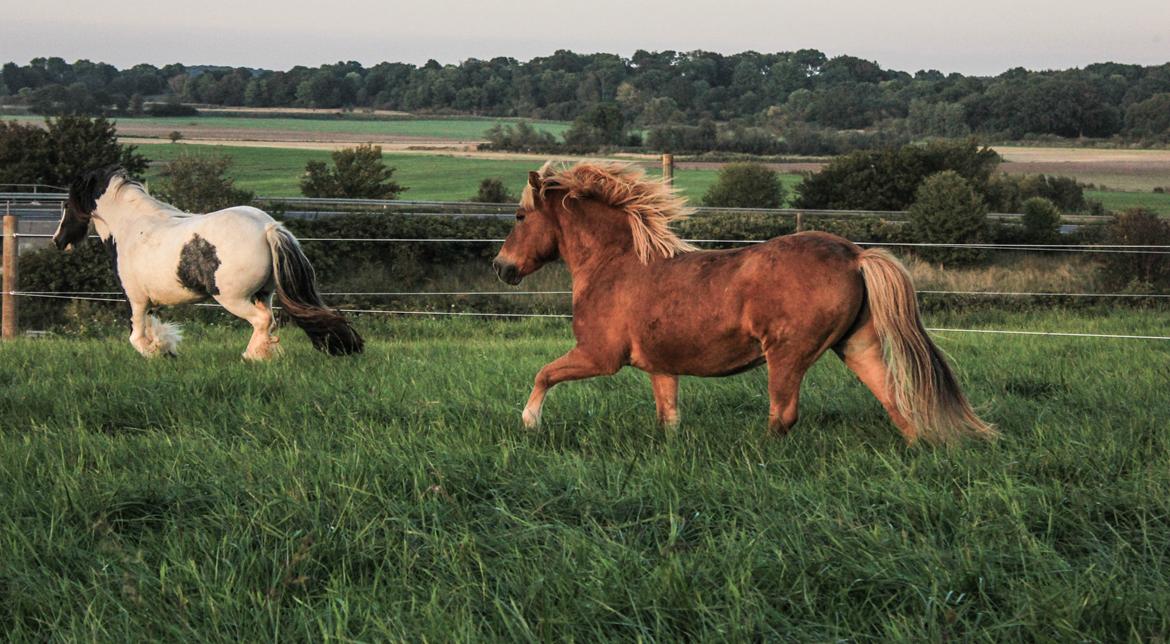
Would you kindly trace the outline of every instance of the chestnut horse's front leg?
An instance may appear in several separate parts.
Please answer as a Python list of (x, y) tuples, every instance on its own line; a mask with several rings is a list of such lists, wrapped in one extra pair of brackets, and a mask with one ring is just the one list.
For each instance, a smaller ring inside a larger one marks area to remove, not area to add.
[(611, 363), (592, 356), (577, 346), (564, 355), (543, 367), (535, 378), (535, 384), (522, 416), (524, 426), (529, 429), (539, 428), (544, 399), (547, 392), (551, 387), (561, 382), (576, 380), (597, 376), (614, 374), (621, 367), (620, 363)]
[(678, 376), (662, 374), (650, 374), (651, 382), (655, 399), (658, 421), (665, 429), (673, 429), (678, 427), (680, 420), (677, 404), (677, 398), (679, 381)]

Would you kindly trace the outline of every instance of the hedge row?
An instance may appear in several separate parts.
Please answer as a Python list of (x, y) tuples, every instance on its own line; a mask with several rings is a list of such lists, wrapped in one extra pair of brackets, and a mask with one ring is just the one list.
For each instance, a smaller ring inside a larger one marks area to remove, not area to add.
[[(447, 243), (348, 241), (310, 241), (315, 238), (378, 239), (499, 239), (506, 236), (514, 222), (507, 218), (417, 216), (379, 213), (346, 215), (315, 220), (290, 220), (285, 223), (298, 238), (316, 269), (321, 290), (350, 292), (477, 291), (507, 289), (496, 281), (489, 264), (499, 247), (499, 242)], [(120, 290), (104, 249), (95, 240), (66, 255), (49, 248), (21, 256), (21, 289), (31, 291), (77, 292)], [(486, 312), (569, 312), (569, 300), (562, 296), (517, 297), (501, 296), (468, 296), (439, 298), (354, 296), (328, 297), (333, 307), (424, 310), (472, 310)], [(127, 318), (126, 305), (27, 299), (22, 302), (21, 326), (28, 329), (64, 327), (81, 332)], [(762, 240), (793, 232), (794, 220), (765, 214), (717, 213), (696, 216), (678, 225), (679, 233), (690, 239)], [(804, 226), (829, 231), (859, 242), (911, 242), (906, 224), (874, 217), (818, 218), (806, 220)], [(995, 223), (989, 238), (999, 243), (1020, 243), (1023, 233), (1020, 226)], [(562, 269), (543, 270), (536, 287), (566, 289), (569, 280)], [(223, 314), (206, 308), (181, 312), (183, 318), (222, 319)], [(1090, 231), (1065, 241), (1095, 241), (1097, 234)]]

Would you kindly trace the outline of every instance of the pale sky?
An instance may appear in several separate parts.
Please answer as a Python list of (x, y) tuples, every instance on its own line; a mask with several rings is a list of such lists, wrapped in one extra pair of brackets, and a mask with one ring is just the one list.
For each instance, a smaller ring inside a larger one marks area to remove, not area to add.
[(1106, 61), (1157, 65), (1170, 61), (1170, 0), (835, 0), (809, 1), (685, 0), (640, 2), (608, 0), (531, 0), (527, 2), (483, 2), (474, 0), (346, 1), (209, 0), (178, 2), (166, 0), (36, 0), (5, 11), (0, 27), (0, 61), (26, 63), (33, 57), (50, 56), (108, 62), (122, 68), (141, 62), (227, 65), (285, 69), (353, 59), (367, 65), (383, 61), (456, 63), (464, 59), (509, 56), (525, 60), (561, 49), (629, 55), (636, 50), (785, 51), (811, 47), (832, 55), (848, 54), (879, 62), (884, 67), (912, 72), (922, 68), (992, 76), (1017, 65), (1033, 69), (1065, 68)]

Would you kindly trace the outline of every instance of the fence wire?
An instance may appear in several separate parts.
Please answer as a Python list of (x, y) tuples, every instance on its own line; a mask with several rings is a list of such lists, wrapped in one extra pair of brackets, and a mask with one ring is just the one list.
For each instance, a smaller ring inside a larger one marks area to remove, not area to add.
[[(1170, 336), (1111, 334), (1076, 332), (1039, 331), (1007, 329), (972, 329), (928, 327), (925, 329), (932, 333), (969, 333), (1026, 336), (1069, 337), (1158, 341), (1170, 341)], [(335, 310), (346, 313), (386, 315), (458, 317), (535, 318), (572, 319), (572, 314), (536, 313), (503, 313), (460, 311), (430, 311), (341, 308)], [(12, 291), (9, 295), (36, 298), (124, 303), (129, 300), (123, 298), (115, 298), (80, 295), (68, 295), (51, 293)], [(218, 304), (200, 303), (195, 306), (222, 308)]]

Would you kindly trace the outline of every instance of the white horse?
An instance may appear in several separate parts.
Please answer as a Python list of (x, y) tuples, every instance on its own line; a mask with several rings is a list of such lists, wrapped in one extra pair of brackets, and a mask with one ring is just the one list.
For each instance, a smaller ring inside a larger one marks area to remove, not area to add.
[(143, 356), (174, 355), (181, 336), (176, 325), (163, 323), (148, 313), (156, 307), (193, 303), (213, 299), (233, 314), (252, 323), (253, 335), (243, 355), (246, 360), (263, 360), (274, 355), (278, 339), (271, 334), (274, 327), (272, 300), (275, 293), (284, 311), (307, 333), (316, 348), (337, 356), (362, 352), (363, 340), (341, 315), (325, 307), (316, 289), (314, 270), (291, 233), (262, 210), (241, 206), (202, 215), (187, 214), (150, 196), (142, 185), (130, 179), (120, 167), (91, 171), (73, 183), (53, 240), (58, 249), (68, 250), (85, 238), (91, 221), (113, 259), (123, 289), (131, 305), (131, 343)]

